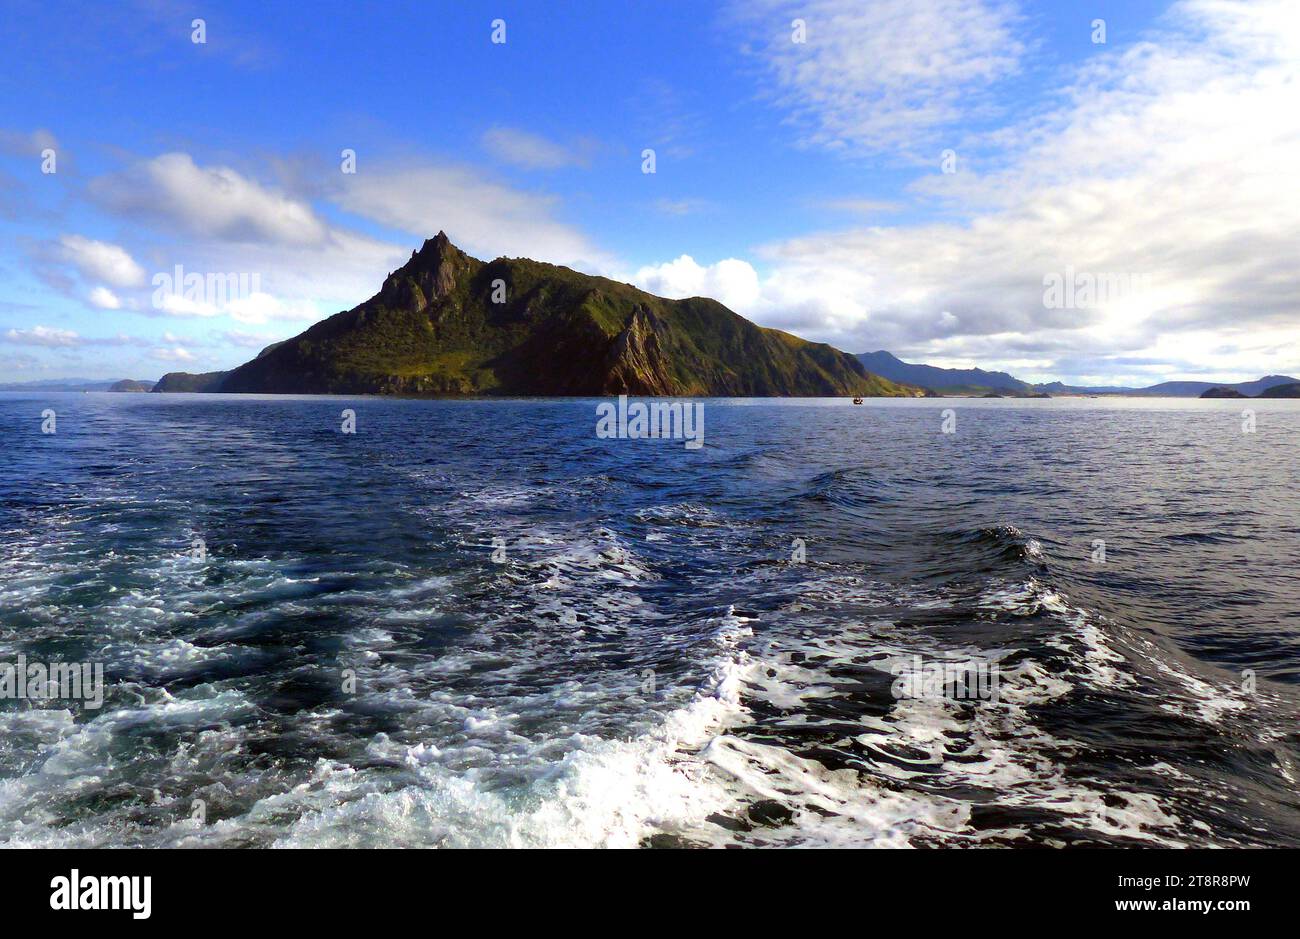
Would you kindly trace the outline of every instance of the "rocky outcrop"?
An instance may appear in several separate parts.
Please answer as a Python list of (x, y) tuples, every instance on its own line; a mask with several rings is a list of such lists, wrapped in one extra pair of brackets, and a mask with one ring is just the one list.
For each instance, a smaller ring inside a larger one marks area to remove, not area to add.
[(614, 340), (610, 347), (605, 366), (606, 375), (602, 393), (654, 396), (674, 396), (680, 394), (680, 387), (670, 375), (660, 337), (664, 324), (647, 308), (639, 306), (634, 310), (626, 327)]
[(455, 287), (459, 276), (468, 272), (470, 259), (450, 242), (446, 234), (440, 231), (434, 238), (427, 240), (421, 249), (412, 253), (410, 262), (400, 270), (390, 274), (380, 291), (379, 297), (388, 307), (422, 312), (432, 303), (451, 294)]

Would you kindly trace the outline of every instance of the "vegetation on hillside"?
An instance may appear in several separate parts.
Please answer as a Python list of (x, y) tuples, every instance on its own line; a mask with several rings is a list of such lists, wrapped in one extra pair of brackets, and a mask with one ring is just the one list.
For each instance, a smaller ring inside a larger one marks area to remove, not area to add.
[(218, 390), (231, 392), (316, 393), (575, 395), (809, 396), (826, 395), (917, 396), (923, 392), (870, 374), (852, 355), (775, 330), (757, 326), (712, 299), (697, 298), (675, 301), (657, 297), (626, 284), (527, 259), (499, 259), (486, 263), (462, 253), (440, 232), (386, 279), (378, 294), (356, 307), (314, 325), (299, 336), (269, 348), (231, 373), (189, 377), (200, 387), (186, 388), (178, 373), (165, 376), (157, 391)]

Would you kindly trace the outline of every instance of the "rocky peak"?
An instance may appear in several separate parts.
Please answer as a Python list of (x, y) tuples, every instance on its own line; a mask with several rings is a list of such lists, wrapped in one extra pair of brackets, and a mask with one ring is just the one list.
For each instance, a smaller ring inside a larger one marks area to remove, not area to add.
[(445, 232), (439, 231), (435, 237), (426, 240), (421, 248), (414, 252), (406, 265), (389, 275), (381, 291), (381, 298), (390, 306), (423, 311), (431, 302), (447, 295), (454, 289), (460, 276), (468, 271), (471, 259), (451, 242)]

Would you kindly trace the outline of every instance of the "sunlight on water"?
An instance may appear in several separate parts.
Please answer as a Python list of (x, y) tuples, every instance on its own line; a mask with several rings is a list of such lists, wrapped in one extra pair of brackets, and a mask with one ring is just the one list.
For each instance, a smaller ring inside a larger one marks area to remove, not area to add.
[[(1244, 434), (1234, 401), (1058, 400), (706, 401), (703, 447), (596, 434), (597, 401), (466, 401), (16, 394), (0, 396), (7, 445), (0, 452), (0, 661), (100, 663), (104, 702), (0, 699), (0, 838), (11, 845), (555, 845), (1300, 844), (1294, 727), (1300, 666), (1299, 509), (1293, 481), (1300, 411), (1293, 401), (1257, 401), (1257, 432)], [(42, 409), (58, 411), (58, 433), (40, 434)], [(342, 410), (355, 412), (355, 434), (340, 433)]]

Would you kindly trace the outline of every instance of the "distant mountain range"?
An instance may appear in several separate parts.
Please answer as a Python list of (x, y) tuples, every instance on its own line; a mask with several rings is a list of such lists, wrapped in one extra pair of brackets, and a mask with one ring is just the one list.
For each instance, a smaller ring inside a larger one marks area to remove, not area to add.
[(1224, 388), (1237, 391), (1248, 397), (1258, 396), (1268, 389), (1278, 386), (1297, 383), (1300, 379), (1281, 375), (1270, 375), (1259, 379), (1237, 383), (1221, 383), (1201, 381), (1171, 381), (1141, 388), (1119, 387), (1087, 387), (1067, 386), (1057, 382), (1035, 386), (1039, 390), (1051, 393), (1074, 394), (1102, 394), (1167, 397), (1199, 397), (1212, 388)]
[(619, 282), (528, 259), (477, 260), (461, 251), (441, 231), (387, 278), (377, 294), (355, 308), (315, 324), (300, 335), (270, 347), (234, 371), (199, 375), (172, 372), (161, 379), (154, 392), (298, 393), (473, 395), (822, 396), (923, 396), (923, 389), (875, 376), (852, 355), (773, 329), (760, 327), (709, 298), (664, 299)]
[(1207, 398), (1247, 399), (1251, 397), (1264, 398), (1300, 398), (1300, 383), (1290, 383), (1274, 385), (1266, 388), (1254, 395), (1245, 394), (1238, 390), (1239, 386), (1215, 386), (1202, 393), (1199, 397)]
[(980, 369), (949, 369), (920, 364), (905, 363), (887, 351), (858, 354), (857, 358), (869, 371), (891, 380), (920, 386), (941, 393), (976, 393), (992, 391), (1001, 391), (1023, 394), (1031, 394), (1035, 391), (1031, 385), (1003, 372), (987, 371)]
[(0, 392), (45, 391), (70, 392), (149, 392), (154, 386), (156, 382), (125, 379), (119, 381), (95, 380), (71, 378), (69, 379), (54, 379), (15, 383), (0, 383)]
[(1273, 387), (1297, 383), (1300, 379), (1281, 375), (1271, 375), (1257, 380), (1231, 384), (1200, 381), (1171, 381), (1145, 387), (1102, 386), (1098, 387), (1066, 385), (1060, 382), (1033, 384), (1018, 379), (1006, 373), (979, 369), (950, 369), (904, 362), (884, 350), (856, 356), (871, 371), (894, 381), (918, 385), (940, 394), (959, 395), (975, 395), (993, 393), (1015, 396), (1027, 396), (1039, 394), (1124, 395), (1138, 396), (1197, 397), (1212, 389), (1219, 388), (1235, 391), (1246, 397), (1255, 397)]
[(1300, 398), (1300, 383), (1292, 383), (1283, 385), (1273, 386), (1261, 392), (1257, 397), (1264, 398)]

